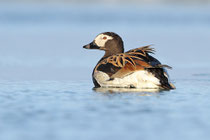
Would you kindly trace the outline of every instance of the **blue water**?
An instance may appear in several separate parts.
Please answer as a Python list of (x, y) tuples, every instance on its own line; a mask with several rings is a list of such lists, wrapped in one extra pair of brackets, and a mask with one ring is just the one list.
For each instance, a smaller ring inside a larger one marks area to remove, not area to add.
[[(75, 139), (79, 140), (136, 139), (149, 140), (153, 139), (162, 140), (207, 140), (210, 136), (210, 68), (209, 61), (210, 13), (209, 6), (143, 6), (139, 5), (133, 6), (73, 5), (55, 5), (5, 4), (0, 4), (0, 140), (64, 140)], [(92, 41), (97, 34), (105, 31), (114, 31), (121, 35), (124, 41), (126, 50), (144, 45), (153, 44), (156, 51), (155, 56), (163, 63), (172, 66), (174, 70), (168, 70), (172, 81), (178, 89), (170, 91), (161, 91), (110, 89), (93, 90), (93, 85), (91, 79), (91, 73), (95, 65), (104, 52), (83, 50), (82, 46)]]
[(210, 96), (209, 92), (210, 88), (210, 75), (207, 79), (202, 76), (192, 76), (192, 79), (176, 79), (176, 83), (177, 89), (172, 91), (150, 92), (113, 92), (109, 90), (101, 92), (95, 92), (91, 89), (93, 84), (88, 81), (59, 81), (17, 82), (1, 81), (0, 86), (1, 87), (0, 94), (0, 139), (11, 140), (19, 140), (23, 139), (32, 140), (42, 139), (49, 140), (53, 139), (57, 140), (78, 139), (125, 139), (169, 139), (173, 140), (178, 139), (186, 139), (193, 140), (200, 139), (204, 140), (209, 138), (210, 124), (210, 103), (209, 105)]

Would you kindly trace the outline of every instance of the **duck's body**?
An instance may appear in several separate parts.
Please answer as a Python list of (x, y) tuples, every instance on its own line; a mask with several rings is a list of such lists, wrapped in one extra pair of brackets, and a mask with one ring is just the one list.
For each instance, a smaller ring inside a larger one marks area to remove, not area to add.
[(168, 80), (168, 76), (165, 69), (164, 70), (165, 65), (161, 65), (159, 61), (153, 57), (148, 54), (153, 52), (154, 50), (148, 46), (145, 46), (140, 48), (134, 49), (124, 53), (123, 43), (121, 38), (117, 34), (110, 32), (105, 33), (99, 34), (93, 42), (83, 47), (89, 49), (96, 49), (105, 50), (106, 54), (102, 58), (97, 64), (93, 71), (92, 77), (95, 87), (101, 87), (134, 88), (169, 89), (175, 88)]

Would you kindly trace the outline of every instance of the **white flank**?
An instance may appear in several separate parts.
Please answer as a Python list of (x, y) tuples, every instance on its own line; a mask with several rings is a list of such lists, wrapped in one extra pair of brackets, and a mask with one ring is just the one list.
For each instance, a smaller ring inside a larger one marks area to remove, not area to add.
[(148, 89), (153, 89), (160, 88), (160, 83), (159, 79), (156, 78), (153, 74), (148, 72), (144, 70), (140, 70), (142, 71), (137, 71), (123, 78), (116, 78), (113, 80), (108, 80), (110, 79), (108, 75), (105, 73), (101, 71), (95, 71), (94, 76), (94, 77), (97, 81), (101, 87), (132, 87), (132, 86), (137, 88)]
[[(112, 40), (114, 38), (112, 37), (107, 35), (102, 34), (98, 35), (95, 39), (95, 42), (97, 46), (102, 47), (104, 47), (105, 43), (109, 40)], [(104, 39), (105, 38), (107, 39)]]

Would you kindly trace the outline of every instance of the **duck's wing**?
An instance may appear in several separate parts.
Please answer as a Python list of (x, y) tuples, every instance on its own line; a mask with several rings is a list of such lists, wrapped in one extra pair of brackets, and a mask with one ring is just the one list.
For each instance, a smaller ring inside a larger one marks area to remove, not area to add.
[(149, 46), (144, 46), (139, 48), (133, 49), (126, 52), (127, 54), (132, 55), (138, 57), (142, 59), (142, 61), (146, 62), (152, 66), (153, 67), (157, 67), (157, 66), (162, 64), (156, 59), (150, 55), (148, 54), (154, 54), (155, 50), (156, 49), (149, 47), (152, 45), (147, 45)]
[(147, 45), (149, 46), (144, 46), (139, 48), (133, 49), (126, 52), (127, 54), (134, 55), (140, 58), (144, 61), (148, 63), (154, 68), (163, 68), (163, 67), (171, 69), (171, 67), (170, 66), (161, 64), (158, 60), (150, 55), (150, 54), (154, 54), (155, 53), (155, 49), (150, 47), (152, 45)]
[(168, 82), (168, 80), (167, 76), (165, 76), (163, 67), (167, 67), (170, 68), (170, 67), (166, 65), (162, 65), (159, 61), (150, 55), (148, 54), (153, 53), (154, 53), (154, 49), (149, 46), (143, 46), (145, 47), (138, 48), (128, 51), (127, 52), (114, 55), (111, 56), (100, 61), (95, 68), (95, 70), (104, 72), (105, 73), (109, 75), (110, 79), (111, 80), (112, 80), (116, 78), (122, 78), (133, 73), (134, 72), (140, 70), (145, 70), (153, 74), (153, 75), (159, 79), (164, 79), (160, 81), (162, 85), (164, 84), (165, 86)]
[(131, 50), (125, 53), (121, 53), (119, 54), (113, 55), (99, 62), (95, 69), (96, 70), (102, 71), (106, 73), (110, 76), (111, 79), (116, 78), (121, 78), (132, 73), (137, 70), (142, 70), (146, 68), (151, 68), (160, 67), (162, 66), (158, 60), (149, 55), (149, 53), (153, 53), (154, 51), (155, 50), (149, 47), (150, 46), (146, 46), (144, 47), (143, 47)]
[(162, 87), (166, 89), (173, 89), (176, 87), (169, 83), (168, 79), (168, 75), (165, 69), (164, 68), (172, 69), (171, 68), (173, 67), (169, 67), (171, 66), (161, 64), (158, 60), (150, 55), (150, 53), (154, 54), (155, 51), (154, 48), (150, 48), (150, 44), (149, 46), (146, 46), (134, 49), (127, 52), (125, 53), (136, 56), (140, 58), (145, 62), (151, 66), (149, 67), (145, 67), (145, 70), (151, 73), (157, 78), (159, 79)]
[(124, 53), (120, 53), (122, 54), (113, 55), (105, 59), (98, 63), (98, 64), (95, 69), (96, 70), (104, 72), (109, 75), (110, 79), (118, 78), (122, 78), (132, 73), (137, 70), (140, 70), (146, 68), (153, 67), (146, 62), (142, 60), (143, 59), (139, 57), (134, 55)]

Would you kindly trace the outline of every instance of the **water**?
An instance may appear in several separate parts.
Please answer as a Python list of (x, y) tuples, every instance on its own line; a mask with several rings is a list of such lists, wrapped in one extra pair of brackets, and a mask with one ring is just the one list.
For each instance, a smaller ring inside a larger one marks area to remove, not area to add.
[[(210, 125), (210, 93), (209, 51), (210, 21), (209, 6), (191, 7), (163, 6), (128, 6), (74, 5), (11, 5), (4, 4), (0, 6), (0, 104), (0, 140), (67, 140), (71, 139), (86, 140), (100, 139), (104, 140), (111, 139), (138, 139), (149, 140), (153, 139), (164, 140), (171, 140), (180, 139), (186, 140), (209, 139)], [(114, 31), (122, 36), (125, 43), (126, 50), (144, 45), (153, 44), (157, 51), (155, 56), (163, 63), (170, 65), (175, 69), (169, 71), (172, 80), (178, 89), (170, 91), (140, 91), (116, 89), (107, 89), (93, 90), (91, 75), (92, 69), (103, 54), (103, 52), (82, 50), (82, 46), (90, 42), (99, 32)]]
[(150, 92), (116, 92), (114, 93), (109, 91), (105, 92), (95, 92), (91, 89), (93, 85), (88, 81), (80, 81), (76, 82), (66, 81), (61, 82), (55, 81), (21, 82), (17, 82), (1, 81), (0, 100), (0, 134), (0, 139), (12, 140), (27, 139), (31, 140), (42, 139), (91, 139), (175, 139), (200, 139), (204, 140), (209, 138), (210, 122), (209, 123), (210, 114), (209, 105), (210, 96), (209, 92), (210, 76), (206, 79), (199, 76), (192, 76), (192, 79), (176, 79), (176, 83), (177, 89), (172, 91)]

